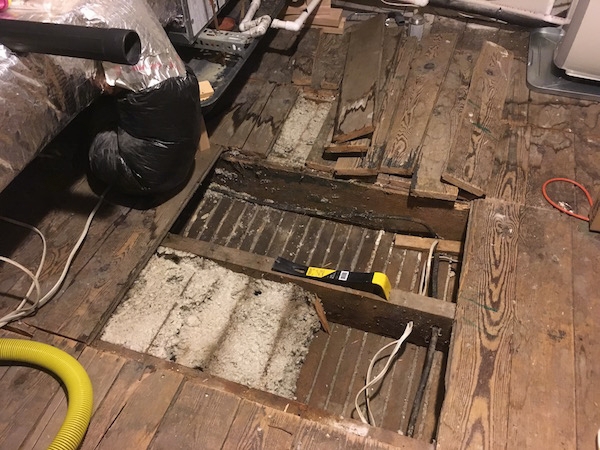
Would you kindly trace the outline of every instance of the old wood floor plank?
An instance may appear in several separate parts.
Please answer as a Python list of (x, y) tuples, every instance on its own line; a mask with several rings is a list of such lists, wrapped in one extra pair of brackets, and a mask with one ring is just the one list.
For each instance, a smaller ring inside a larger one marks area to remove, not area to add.
[[(502, 123), (502, 114), (510, 80), (512, 57), (512, 53), (497, 44), (485, 42), (474, 69), (465, 107), (462, 112), (459, 128), (441, 179), (477, 196), (485, 196), (488, 181), (491, 174), (495, 156), (507, 130), (506, 124)], [(503, 150), (501, 145), (499, 151)]]
[(146, 377), (141, 380), (135, 391), (135, 395), (130, 398), (120, 411), (98, 444), (96, 449), (113, 449), (121, 447), (132, 448), (147, 448), (152, 440), (157, 429), (183, 380), (183, 376), (173, 371), (159, 369), (150, 373), (146, 373)]
[(447, 160), (449, 151), (458, 129), (459, 120), (467, 98), (473, 67), (477, 58), (476, 52), (461, 50), (456, 50), (451, 61), (423, 139), (418, 166), (413, 175), (410, 194), (417, 197), (434, 198), (453, 201), (458, 197), (458, 187), (442, 182), (441, 176)]
[[(571, 219), (564, 214), (559, 217), (553, 211), (534, 208), (525, 208), (520, 222), (518, 256), (514, 270), (516, 274), (516, 297), (514, 301), (514, 323), (511, 340), (511, 361), (496, 361), (510, 369), (509, 416), (507, 448), (576, 448), (575, 366), (573, 331), (573, 291), (572, 260)], [(497, 402), (505, 392), (491, 391)], [(503, 302), (511, 302), (511, 296), (507, 295)]]
[(276, 140), (287, 117), (295, 102), (298, 95), (298, 89), (290, 85), (278, 85), (273, 90), (260, 114), (257, 118), (254, 127), (248, 136), (242, 149), (243, 153), (264, 157), (268, 156)]
[(371, 176), (377, 173), (382, 157), (389, 124), (395, 111), (398, 98), (406, 80), (407, 73), (410, 69), (410, 63), (416, 47), (416, 38), (410, 38), (399, 41), (400, 34), (398, 29), (386, 28), (384, 32), (384, 41), (388, 43), (383, 49), (380, 69), (377, 84), (377, 92), (375, 110), (375, 128), (370, 144), (367, 149), (367, 154), (361, 157), (357, 156), (351, 157), (339, 158), (336, 164), (336, 174), (343, 176)]
[(191, 380), (185, 382), (177, 397), (166, 413), (150, 446), (151, 449), (163, 449), (167, 450), (201, 448), (211, 449), (216, 448), (221, 448), (236, 414), (241, 400), (237, 396), (205, 387), (199, 380)]
[(337, 114), (335, 122), (333, 137), (333, 142), (342, 142), (364, 136), (374, 131), (374, 117), (376, 101), (377, 82), (381, 60), (383, 38), (384, 34), (384, 15), (379, 15), (363, 23), (350, 33), (350, 42), (343, 77)]
[(431, 34), (422, 40), (419, 48), (413, 60), (404, 91), (388, 133), (386, 149), (381, 163), (380, 172), (401, 175), (412, 175), (419, 156), (419, 149), (441, 85), (447, 71), (458, 37), (457, 33), (444, 33), (440, 34)]
[(310, 86), (312, 82), (312, 77), (315, 55), (320, 40), (321, 34), (320, 30), (310, 28), (301, 37), (296, 51), (293, 57), (293, 62), (292, 83), (299, 86)]
[(218, 124), (210, 136), (211, 143), (225, 147), (239, 149), (243, 148), (245, 143), (256, 124), (275, 86), (275, 84), (259, 80), (249, 80), (237, 95), (232, 104), (220, 118), (214, 120)]
[(346, 60), (350, 38), (350, 34), (338, 35), (335, 34), (321, 33), (314, 61), (311, 85), (314, 89), (323, 89), (338, 90), (340, 86)]
[(438, 449), (476, 448), (506, 448), (508, 440), (508, 423), (510, 404), (512, 337), (514, 329), (518, 274), (515, 269), (518, 259), (521, 216), (520, 206), (500, 201), (486, 200), (474, 202), (466, 240), (457, 305), (457, 313), (453, 334), (446, 385), (447, 391), (442, 410), (438, 432)]

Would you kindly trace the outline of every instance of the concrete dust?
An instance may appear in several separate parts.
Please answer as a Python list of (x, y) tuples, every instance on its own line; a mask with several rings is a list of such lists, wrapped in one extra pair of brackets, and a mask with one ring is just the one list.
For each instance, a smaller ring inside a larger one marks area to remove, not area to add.
[(165, 248), (159, 248), (105, 328), (103, 340), (199, 369), (223, 378), (293, 399), (299, 372), (314, 334), (319, 329), (319, 321), (312, 305), (312, 297), (307, 292), (295, 285), (255, 279), (226, 269), (213, 262), (194, 255)]

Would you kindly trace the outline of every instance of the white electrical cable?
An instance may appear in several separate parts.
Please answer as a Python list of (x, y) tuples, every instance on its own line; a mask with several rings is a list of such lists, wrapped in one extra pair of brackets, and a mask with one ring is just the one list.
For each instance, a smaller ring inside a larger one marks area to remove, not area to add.
[[(67, 261), (59, 278), (54, 285), (43, 297), (39, 298), (28, 307), (24, 308), (26, 298), (21, 303), (18, 308), (0, 319), (0, 328), (13, 321), (26, 316), (34, 312), (51, 300), (61, 287), (71, 266), (73, 259), (79, 250), (89, 231), (93, 218), (100, 207), (109, 189), (108, 187), (100, 197), (97, 203), (85, 223), (84, 228), (67, 259)], [(36, 289), (39, 289), (39, 279), (27, 269), (22, 266), (20, 268), (30, 275), (37, 285)], [(2, 260), (20, 266), (20, 264), (16, 263), (8, 258), (2, 257)], [(41, 273), (41, 266), (37, 271)]]
[(433, 256), (434, 251), (439, 242), (438, 240), (434, 240), (429, 250), (427, 261), (424, 267), (421, 277), (419, 293), (421, 295), (427, 295), (427, 288), (429, 284), (429, 281), (431, 273), (431, 268)]
[[(37, 300), (38, 302), (41, 295), (41, 291), (38, 278), (28, 269), (19, 263), (6, 257), (0, 256), (0, 260), (16, 267), (25, 273), (31, 279), (36, 291), (37, 295)], [(24, 300), (28, 297), (26, 296)]]
[(0, 215), (0, 220), (1, 220), (14, 225), (29, 229), (37, 234), (40, 238), (42, 242), (42, 253), (38, 267), (38, 268), (35, 274), (35, 279), (33, 279), (29, 289), (25, 295), (21, 303), (17, 308), (18, 309), (22, 308), (27, 302), (34, 288), (36, 288), (36, 280), (38, 280), (38, 287), (37, 285), (38, 292), (37, 299), (39, 299), (41, 295), (41, 291), (39, 288), (39, 277), (44, 265), (47, 252), (47, 245), (46, 240), (42, 232), (37, 228), (28, 224), (6, 217)]
[[(355, 398), (355, 408), (360, 419), (363, 423), (375, 426), (375, 421), (369, 406), (370, 396), (368, 390), (372, 386), (380, 381), (385, 376), (404, 342), (408, 337), (412, 331), (413, 327), (413, 323), (411, 320), (406, 326), (405, 331), (399, 339), (388, 344), (383, 347), (375, 354), (370, 363), (367, 372), (365, 384), (357, 394)], [(372, 379), (371, 378), (372, 372), (375, 364), (382, 353), (391, 346), (395, 347), (389, 356), (386, 364), (379, 374)], [(365, 392), (366, 402), (366, 407), (369, 418), (369, 420), (365, 417), (359, 406), (359, 398), (363, 392)]]

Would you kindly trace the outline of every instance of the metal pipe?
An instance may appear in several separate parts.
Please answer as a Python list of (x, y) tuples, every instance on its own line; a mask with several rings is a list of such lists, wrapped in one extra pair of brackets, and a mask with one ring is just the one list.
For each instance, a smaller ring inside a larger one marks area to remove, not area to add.
[(441, 330), (437, 327), (433, 327), (432, 329), (431, 338), (428, 347), (425, 364), (415, 396), (408, 423), (407, 436), (412, 437), (414, 434), (416, 423), (421, 409), (424, 393), (430, 374), (436, 349), (437, 341)]
[(137, 64), (140, 58), (141, 50), (141, 43), (139, 35), (135, 31), (115, 28), (100, 28), (16, 20), (0, 19), (0, 43), (16, 52), (26, 52), (58, 55), (95, 60), (108, 61), (118, 64), (133, 65)]

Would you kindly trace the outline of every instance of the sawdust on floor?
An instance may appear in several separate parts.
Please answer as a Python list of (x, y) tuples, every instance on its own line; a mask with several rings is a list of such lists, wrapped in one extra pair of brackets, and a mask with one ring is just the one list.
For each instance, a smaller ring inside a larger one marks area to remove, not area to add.
[(109, 321), (102, 336), (103, 340), (199, 369), (223, 378), (289, 398), (293, 398), (299, 372), (314, 334), (319, 327), (319, 321), (312, 304), (313, 296), (297, 286), (256, 279), (226, 269), (213, 262), (194, 255), (161, 247), (136, 281), (124, 301)]

